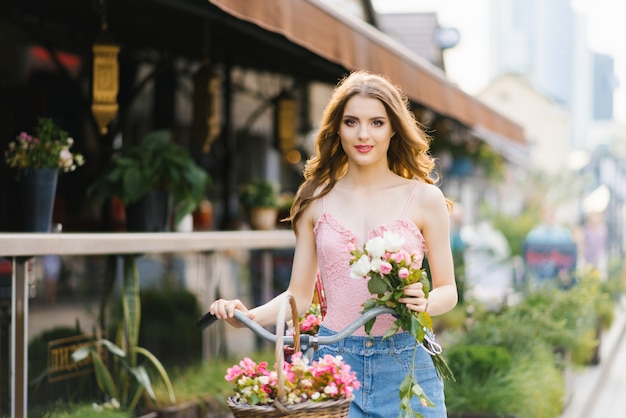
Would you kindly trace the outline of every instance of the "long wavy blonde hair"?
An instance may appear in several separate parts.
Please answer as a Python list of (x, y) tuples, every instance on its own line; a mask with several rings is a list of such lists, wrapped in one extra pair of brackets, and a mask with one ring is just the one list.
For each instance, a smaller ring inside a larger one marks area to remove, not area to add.
[(304, 180), (297, 191), (288, 220), (296, 231), (296, 225), (303, 212), (312, 201), (326, 195), (346, 172), (348, 167), (347, 157), (341, 145), (338, 133), (346, 104), (349, 99), (357, 95), (378, 99), (384, 105), (393, 130), (395, 134), (388, 151), (388, 167), (395, 173), (407, 179), (417, 179), (432, 184), (436, 181), (430, 176), (435, 164), (433, 159), (428, 153), (431, 139), (424, 131), (409, 108), (409, 101), (405, 94), (386, 77), (363, 71), (355, 71), (343, 78), (334, 90), (321, 118), (321, 125), (314, 144), (315, 154), (307, 161), (303, 172)]

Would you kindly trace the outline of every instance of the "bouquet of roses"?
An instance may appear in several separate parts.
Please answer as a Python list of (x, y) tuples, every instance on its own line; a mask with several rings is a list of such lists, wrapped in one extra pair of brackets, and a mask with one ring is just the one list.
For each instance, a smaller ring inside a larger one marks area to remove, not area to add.
[[(344, 363), (342, 357), (327, 355), (320, 359), (309, 363), (308, 359), (299, 352), (293, 355), (290, 363), (283, 362), (283, 368), (285, 372), (285, 391), (286, 399), (283, 403), (290, 405), (301, 403), (306, 401), (319, 402), (333, 400), (350, 399), (354, 390), (360, 388), (360, 383), (356, 378), (355, 373), (350, 370), (350, 366)], [(268, 368), (268, 362), (255, 363), (252, 359), (246, 357), (237, 364), (228, 369), (225, 379), (235, 384), (235, 395), (231, 398), (234, 403), (252, 405), (265, 405), (274, 403), (277, 398), (277, 372)]]
[[(411, 253), (402, 248), (405, 240), (395, 233), (388, 231), (382, 236), (375, 237), (366, 242), (362, 249), (353, 249), (351, 253), (353, 257), (350, 262), (351, 266), (351, 277), (359, 279), (364, 278), (368, 280), (368, 291), (378, 296), (364, 302), (362, 314), (380, 305), (394, 309), (396, 319), (391, 327), (384, 333), (383, 338), (389, 338), (401, 330), (407, 331), (417, 340), (416, 351), (421, 343), (432, 357), (435, 366), (442, 377), (454, 380), (453, 375), (441, 354), (441, 347), (432, 340), (432, 318), (425, 312), (416, 312), (407, 308), (405, 304), (397, 301), (404, 296), (404, 289), (410, 285), (421, 281), (426, 298), (431, 287), (425, 270), (421, 268), (422, 256), (415, 253)], [(417, 415), (410, 406), (410, 399), (414, 396), (418, 396), (423, 406), (434, 406), (415, 379), (413, 371), (405, 379), (400, 387), (401, 410), (408, 414)], [(377, 318), (373, 318), (365, 326), (365, 330), (369, 335)]]

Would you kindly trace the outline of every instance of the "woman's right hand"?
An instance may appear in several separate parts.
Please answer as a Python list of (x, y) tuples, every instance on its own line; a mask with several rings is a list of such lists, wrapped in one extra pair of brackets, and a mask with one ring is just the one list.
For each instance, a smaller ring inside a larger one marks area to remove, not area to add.
[(238, 320), (234, 318), (234, 311), (237, 310), (247, 314), (250, 319), (254, 319), (254, 316), (239, 299), (230, 300), (222, 299), (218, 299), (210, 305), (209, 312), (219, 319), (224, 319), (231, 325), (238, 328), (243, 327), (243, 326)]

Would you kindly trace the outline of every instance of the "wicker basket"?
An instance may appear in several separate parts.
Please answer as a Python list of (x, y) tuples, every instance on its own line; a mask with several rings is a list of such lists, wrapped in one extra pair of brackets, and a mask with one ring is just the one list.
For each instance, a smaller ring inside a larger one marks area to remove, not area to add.
[[(352, 398), (339, 400), (316, 402), (308, 401), (297, 404), (285, 405), (280, 401), (285, 399), (285, 374), (282, 366), (284, 361), (284, 350), (283, 341), (287, 303), (279, 311), (276, 328), (276, 345), (275, 349), (277, 380), (277, 392), (278, 398), (271, 405), (252, 405), (236, 403), (233, 398), (229, 398), (227, 403), (235, 418), (268, 418), (289, 416), (294, 417), (338, 418), (347, 417)], [(299, 342), (300, 332), (298, 311), (293, 297), (287, 296), (292, 315), (295, 332), (294, 339), (295, 351), (299, 351)]]

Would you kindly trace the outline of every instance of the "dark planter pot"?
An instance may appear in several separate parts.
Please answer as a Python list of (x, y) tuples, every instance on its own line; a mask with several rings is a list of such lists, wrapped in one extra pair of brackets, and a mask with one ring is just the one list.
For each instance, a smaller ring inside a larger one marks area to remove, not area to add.
[(162, 191), (152, 191), (137, 201), (130, 204), (126, 205), (126, 227), (129, 232), (162, 232), (170, 230), (171, 216), (173, 206), (171, 193)]
[(53, 209), (58, 177), (58, 169), (30, 168), (22, 170), (20, 178), (23, 215), (23, 230), (26, 232), (50, 232)]

